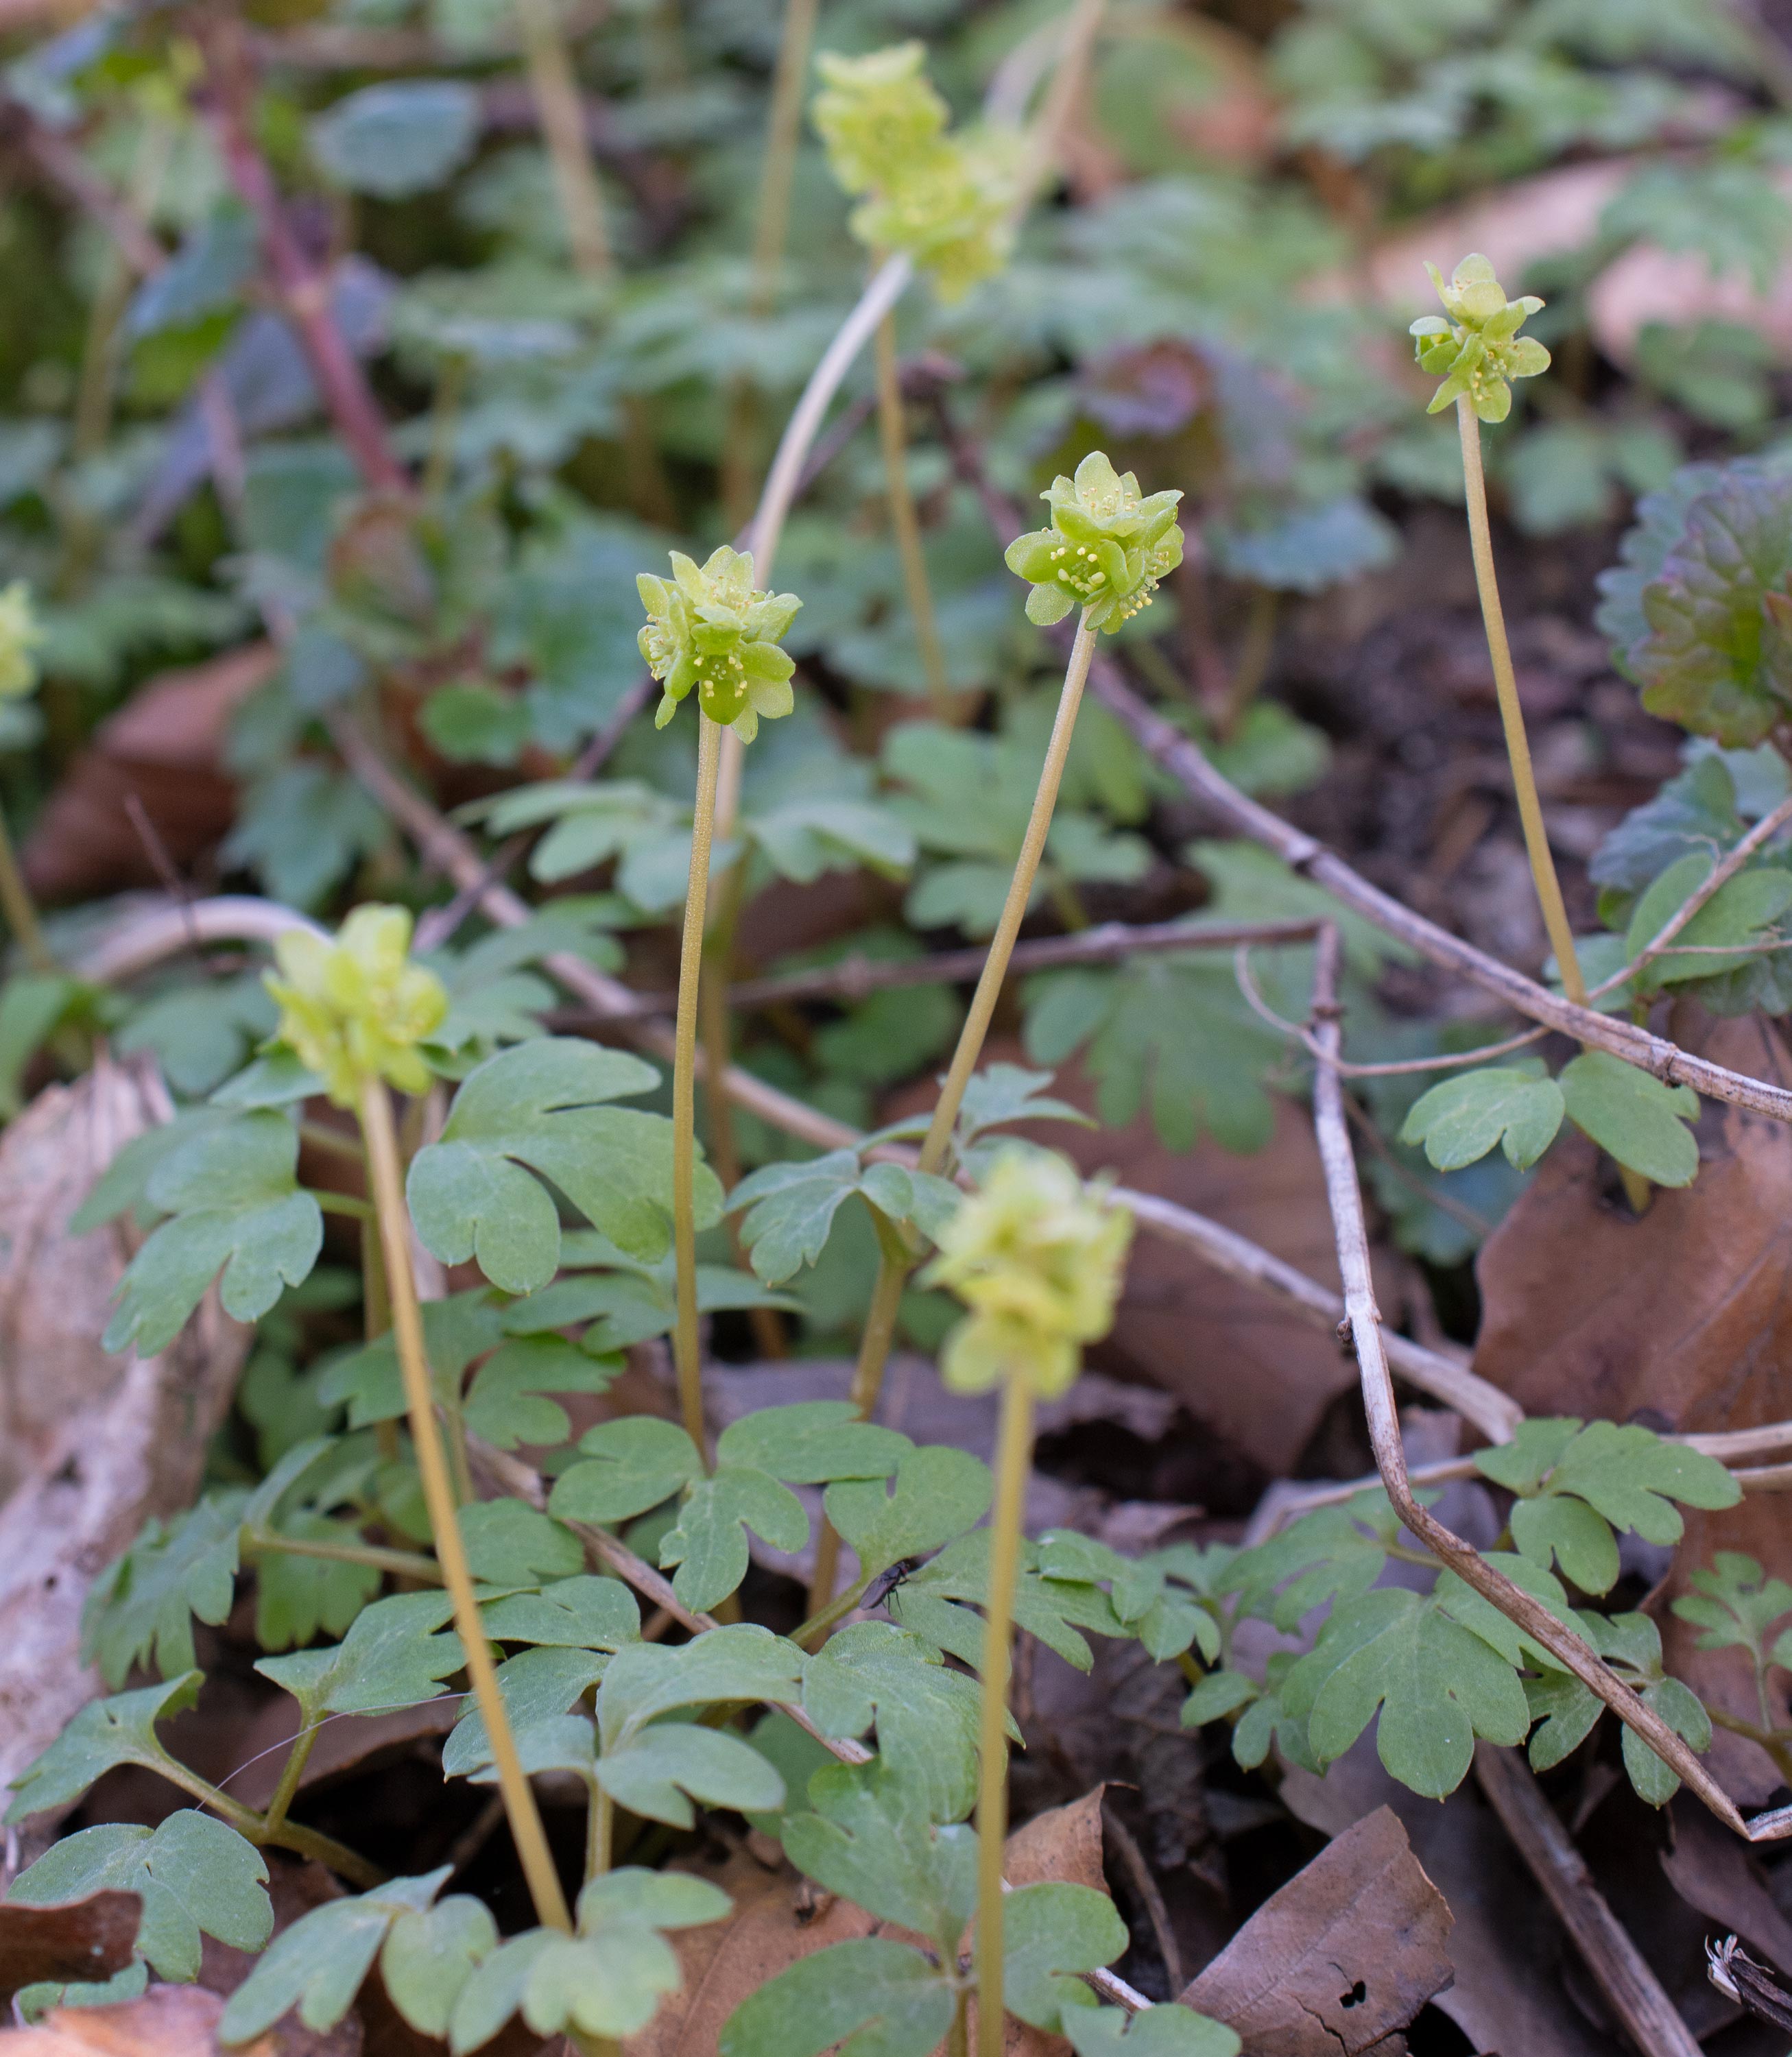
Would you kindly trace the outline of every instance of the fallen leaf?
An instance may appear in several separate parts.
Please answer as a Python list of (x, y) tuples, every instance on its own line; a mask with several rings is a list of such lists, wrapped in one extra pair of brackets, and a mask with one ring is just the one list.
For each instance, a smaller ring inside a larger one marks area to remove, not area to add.
[[(1608, 1194), (1607, 1169), (1592, 1145), (1577, 1137), (1559, 1143), (1482, 1251), (1477, 1267), (1484, 1309), (1473, 1368), (1534, 1413), (1646, 1421), (1679, 1433), (1738, 1429), (1792, 1418), (1792, 1133), (1783, 1124), (1729, 1107), (1708, 1109), (1699, 1128), (1702, 1166), (1691, 1187), (1656, 1192), (1640, 1219)], [(1740, 1650), (1699, 1651), (1695, 1629), (1665, 1611), (1691, 1570), (1710, 1564), (1717, 1550), (1745, 1552), (1773, 1569), (1792, 1553), (1792, 1505), (1782, 1496), (1760, 1493), (1719, 1513), (1689, 1512), (1670, 1580), (1657, 1605), (1668, 1667), (1705, 1698), (1750, 1721), (1759, 1717), (1752, 1667)], [(1774, 1028), (1757, 1017), (1713, 1024), (1683, 1007), (1672, 1023), (1683, 1044), (1756, 1077), (1792, 1082), (1792, 1059)], [(1723, 1730), (1713, 1741), (1713, 1769), (1735, 1794), (1757, 1805), (1779, 1784), (1779, 1775), (1754, 1745)]]
[(1453, 1975), (1446, 1947), (1452, 1924), (1451, 1910), (1413, 1853), (1403, 1825), (1390, 1808), (1381, 1807), (1346, 1830), (1255, 1913), (1224, 1950), (1179, 1996), (1183, 2003), (1225, 2022), (1243, 2037), (1252, 2057), (1357, 2057), (1405, 2027)]
[(220, 841), (236, 818), (236, 788), (220, 764), (230, 716), (248, 694), (272, 675), (280, 660), (272, 644), (257, 642), (145, 681), (124, 707), (99, 725), (89, 744), (74, 757), (38, 818), (21, 856), (29, 882), (38, 896), (51, 902), (82, 898), (128, 886), (161, 882), (156, 864), (125, 806), (134, 794), (175, 865), (182, 867)]
[(1319, 1777), (1290, 1766), (1285, 1770), (1279, 1795), (1297, 1818), (1330, 1836), (1338, 1836), (1380, 1808), (1392, 1810), (1401, 1821), (1415, 1855), (1446, 1899), (1453, 1919), (1448, 1946), (1454, 1983), (1433, 1996), (1433, 2003), (1454, 2021), (1477, 2050), (1509, 2051), (1525, 2057), (1607, 2057), (1611, 2045), (1588, 2026), (1561, 1986), (1557, 1967), (1567, 1945), (1560, 1924), (1471, 1780), (1441, 1803), (1420, 1798), (1387, 1774), (1366, 1736)]
[(0, 1904), (0, 1999), (38, 1981), (101, 1981), (126, 1967), (131, 1960), (142, 1906), (139, 1896), (133, 1893), (106, 1891), (65, 1906), (46, 1908)]
[[(66, 1234), (67, 1218), (121, 1145), (168, 1116), (168, 1101), (150, 1059), (115, 1064), (104, 1059), (75, 1084), (46, 1091), (0, 1138), (0, 1399), (7, 1412), (0, 1448), (23, 1447), (30, 1460), (0, 1511), (0, 1787), (10, 1783), (101, 1688), (97, 1674), (81, 1661), (81, 1610), (93, 1575), (126, 1548), (149, 1515), (169, 1515), (190, 1504), (200, 1480), (207, 1443), (228, 1406), (251, 1332), (224, 1317), (212, 1294), (166, 1351), (149, 1359), (110, 1357), (99, 1347), (112, 1293), (128, 1259), (125, 1230), (117, 1224), (77, 1239)], [(40, 1817), (34, 1837), (54, 1825)]]
[(55, 2009), (36, 2027), (0, 2031), (0, 2051), (15, 2057), (361, 2057), (363, 2047), (359, 2019), (351, 2012), (335, 2030), (324, 2033), (307, 2029), (290, 2018), (251, 2043), (228, 2049), (217, 2040), (216, 2030), (224, 2003), (218, 1996), (197, 1986), (153, 1985), (138, 2000), (101, 2007)]
[(1701, 1805), (1682, 1796), (1671, 1804), (1671, 1843), (1659, 1857), (1663, 1870), (1680, 1897), (1720, 1929), (1739, 1935), (1756, 1957), (1792, 1977), (1792, 1924), (1772, 1898), (1762, 1868), (1750, 1848), (1724, 1828)]

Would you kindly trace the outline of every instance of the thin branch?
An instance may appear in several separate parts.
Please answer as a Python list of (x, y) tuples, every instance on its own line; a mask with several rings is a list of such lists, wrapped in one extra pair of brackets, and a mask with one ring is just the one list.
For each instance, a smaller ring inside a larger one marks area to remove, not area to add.
[(1514, 1751), (1480, 1742), (1475, 1748), (1477, 1780), (1523, 1861), (1552, 1904), (1616, 2017), (1643, 2057), (1700, 2057), (1700, 2047), (1647, 1963), (1600, 1893), (1578, 1850), (1527, 1767)]
[(0, 102), (0, 129), (16, 141), (42, 175), (106, 231), (131, 271), (140, 279), (151, 276), (168, 261), (168, 252), (129, 200), (117, 193), (95, 173), (67, 138), (49, 128), (17, 101)]
[[(1603, 1701), (1730, 1827), (1745, 1837), (1751, 1833), (1731, 1799), (1682, 1738), (1607, 1667), (1588, 1645), (1419, 1504), (1411, 1489), (1371, 1271), (1362, 1199), (1338, 1073), (1322, 1063), (1314, 1081), (1314, 1119), (1352, 1341), (1359, 1366), (1368, 1429), (1380, 1476), (1401, 1521), (1417, 1539)], [(1339, 947), (1338, 930), (1328, 926), (1317, 949), (1314, 1010), (1322, 1052), (1335, 1056), (1341, 1044), (1341, 1012), (1336, 998)]]

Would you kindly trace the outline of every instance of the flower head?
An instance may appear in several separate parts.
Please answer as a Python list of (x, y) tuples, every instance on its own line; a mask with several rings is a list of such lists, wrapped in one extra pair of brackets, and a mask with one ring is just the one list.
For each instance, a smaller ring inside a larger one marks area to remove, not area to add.
[(1444, 378), (1427, 410), (1435, 414), (1465, 394), (1476, 416), (1490, 423), (1505, 420), (1511, 410), (1510, 380), (1537, 375), (1548, 367), (1550, 353), (1539, 341), (1517, 334), (1524, 322), (1544, 304), (1536, 295), (1509, 301), (1487, 257), (1473, 254), (1461, 260), (1447, 286), (1435, 265), (1426, 266), (1449, 317), (1425, 316), (1410, 324), (1417, 362), (1425, 371)]
[(942, 301), (957, 301), (972, 287), (1001, 270), (1014, 241), (1014, 201), (1022, 153), (1017, 137), (989, 129), (943, 141), (906, 161), (899, 172), (878, 184), (851, 217), (851, 228), (858, 239), (874, 250), (906, 252), (930, 276)]
[(724, 545), (700, 567), (681, 553), (672, 552), (672, 581), (641, 573), (636, 585), (649, 619), (639, 633), (638, 645), (652, 676), (664, 688), (655, 725), (663, 727), (695, 686), (701, 710), (718, 723), (732, 726), (747, 743), (755, 739), (759, 718), (774, 719), (791, 712), (793, 660), (777, 645), (803, 604), (795, 596), (755, 589), (753, 557)]
[(956, 1391), (981, 1391), (1009, 1376), (1026, 1379), (1037, 1397), (1051, 1397), (1065, 1391), (1077, 1374), (1082, 1346), (1104, 1335), (1111, 1326), (1132, 1228), (1132, 1217), (1088, 1187), (1066, 1161), (1045, 1152), (1011, 1145), (999, 1152), (981, 1188), (961, 1203), (942, 1233), (939, 1253), (923, 1277), (924, 1282), (950, 1286), (971, 1311), (949, 1336), (942, 1357), (942, 1377)]
[(1049, 504), (1051, 526), (1015, 539), (1005, 553), (1008, 567), (1033, 586), (1026, 604), (1029, 618), (1041, 627), (1057, 622), (1079, 604), (1088, 609), (1091, 626), (1112, 632), (1152, 599), (1156, 585), (1183, 558), (1183, 535), (1176, 519), (1181, 493), (1170, 489), (1143, 497), (1134, 474), (1116, 474), (1108, 456), (1098, 450), (1082, 459), (1073, 479), (1060, 475), (1041, 496)]
[(367, 903), (352, 910), (333, 941), (306, 929), (291, 929), (279, 937), (274, 949), (280, 975), (264, 973), (264, 984), (282, 1009), (276, 1036), (324, 1080), (331, 1099), (339, 1106), (352, 1106), (365, 1080), (379, 1076), (410, 1093), (423, 1091), (432, 1076), (416, 1047), (440, 1025), (448, 1010), (448, 996), (435, 975), (409, 961), (411, 916), (402, 908)]
[(22, 699), (30, 693), (38, 683), (38, 672), (34, 652), (45, 639), (46, 632), (34, 614), (29, 585), (22, 581), (15, 581), (0, 593), (0, 701)]
[(826, 84), (811, 110), (836, 178), (845, 192), (857, 195), (884, 184), (931, 149), (944, 134), (950, 110), (924, 73), (925, 46), (914, 40), (854, 59), (826, 51), (817, 57), (817, 69)]

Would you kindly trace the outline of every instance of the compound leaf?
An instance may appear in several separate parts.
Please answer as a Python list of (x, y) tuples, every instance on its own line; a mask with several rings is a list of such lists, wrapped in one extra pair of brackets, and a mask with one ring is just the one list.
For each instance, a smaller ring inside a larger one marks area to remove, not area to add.
[(1564, 1115), (1563, 1095), (1539, 1060), (1462, 1072), (1430, 1088), (1414, 1103), (1401, 1131), (1400, 1140), (1409, 1144), (1422, 1144), (1430, 1164), (1440, 1170), (1456, 1170), (1475, 1163), (1498, 1145), (1515, 1168), (1525, 1169), (1537, 1161), (1555, 1137)]
[(953, 1990), (946, 1977), (916, 1950), (890, 1939), (876, 1937), (835, 1944), (804, 1957), (751, 1994), (731, 2014), (717, 2039), (718, 2057), (819, 2057), (822, 2051), (837, 2051), (837, 2057), (932, 2057), (947, 2033), (953, 2011)]
[(22, 1821), (36, 1812), (75, 1800), (105, 1771), (120, 1765), (135, 1764), (160, 1771), (172, 1762), (154, 1734), (156, 1722), (190, 1705), (196, 1697), (201, 1675), (194, 1671), (165, 1682), (93, 1702), (81, 1710), (54, 1742), (14, 1782), (16, 1795), (3, 1818), (10, 1824)]
[(856, 1552), (862, 1572), (875, 1575), (905, 1560), (940, 1548), (973, 1528), (988, 1511), (993, 1491), (989, 1466), (969, 1453), (944, 1445), (911, 1446), (898, 1458), (893, 1480), (887, 1487), (882, 1478), (842, 1480), (828, 1487), (824, 1502), (828, 1519), (842, 1540)]
[(1566, 1113), (1592, 1140), (1623, 1164), (1661, 1186), (1681, 1187), (1691, 1183), (1698, 1170), (1698, 1146), (1688, 1124), (1698, 1118), (1699, 1097), (1689, 1087), (1669, 1085), (1606, 1052), (1584, 1051), (1564, 1066), (1558, 1081)]
[(152, 1516), (126, 1554), (94, 1583), (83, 1608), (84, 1654), (97, 1661), (106, 1685), (116, 1690), (135, 1664), (149, 1665), (153, 1651), (155, 1669), (165, 1677), (196, 1668), (192, 1618), (216, 1626), (228, 1616), (233, 1597), (244, 1495), (209, 1495), (168, 1525)]
[(881, 1757), (912, 1790), (923, 1796), (934, 1821), (953, 1821), (968, 1813), (974, 1794), (980, 1695), (973, 1682), (946, 1667), (938, 1650), (922, 1636), (890, 1623), (864, 1621), (843, 1627), (808, 1661), (803, 1682), (804, 1710), (828, 1737), (862, 1737), (875, 1722)]
[(930, 1937), (943, 1955), (952, 1952), (976, 1904), (976, 1833), (967, 1826), (936, 1826), (926, 1788), (880, 1760), (866, 1766), (832, 1766), (815, 1773), (808, 1786), (811, 1811), (793, 1814), (783, 1827), (783, 1846), (793, 1863), (825, 1889), (853, 1900), (874, 1916)]

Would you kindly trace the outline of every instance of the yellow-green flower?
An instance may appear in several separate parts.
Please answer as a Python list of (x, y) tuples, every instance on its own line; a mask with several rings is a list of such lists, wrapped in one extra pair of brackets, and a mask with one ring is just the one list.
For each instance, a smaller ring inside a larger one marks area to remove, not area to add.
[(949, 1286), (971, 1310), (947, 1338), (940, 1362), (943, 1380), (954, 1391), (981, 1391), (1009, 1377), (1024, 1378), (1038, 1398), (1061, 1394), (1076, 1377), (1083, 1346), (1108, 1333), (1133, 1227), (1131, 1216), (1087, 1187), (1068, 1162), (1046, 1153), (1012, 1145), (998, 1153), (981, 1187), (960, 1206), (942, 1234), (939, 1253), (922, 1277), (924, 1283)]
[(402, 908), (369, 903), (353, 910), (333, 941), (307, 929), (288, 930), (277, 939), (274, 949), (280, 974), (264, 973), (264, 984), (282, 1009), (276, 1039), (291, 1047), (306, 1066), (324, 1080), (330, 1098), (339, 1106), (353, 1106), (365, 1080), (375, 1076), (414, 1094), (426, 1088), (433, 1076), (416, 1048), (440, 1025), (448, 1010), (448, 994), (434, 974), (409, 960), (412, 916)]
[(1041, 627), (1059, 621), (1079, 604), (1089, 609), (1090, 626), (1112, 632), (1150, 603), (1159, 582), (1183, 560), (1183, 538), (1176, 517), (1181, 493), (1171, 489), (1143, 497), (1134, 474), (1117, 474), (1105, 454), (1097, 451), (1083, 458), (1072, 479), (1060, 475), (1041, 496), (1050, 507), (1050, 526), (1016, 538), (1005, 556), (1009, 569), (1033, 585), (1025, 608), (1029, 619)]
[(30, 693), (38, 683), (38, 670), (34, 652), (45, 640), (46, 632), (34, 612), (30, 588), (25, 581), (15, 581), (0, 593), (0, 701), (21, 699)]
[(827, 85), (813, 102), (811, 113), (835, 177), (846, 192), (857, 195), (884, 184), (928, 151), (945, 133), (949, 109), (924, 73), (925, 46), (913, 40), (855, 59), (827, 51), (818, 55), (817, 69)]
[(930, 278), (942, 301), (953, 301), (1005, 266), (1013, 247), (1016, 185), (1024, 154), (1018, 137), (990, 130), (944, 141), (910, 158), (886, 181), (880, 181), (850, 219), (853, 232), (874, 251), (907, 253)]
[(755, 739), (759, 720), (787, 715), (793, 708), (793, 660), (777, 645), (803, 604), (796, 596), (755, 589), (753, 557), (724, 545), (700, 567), (682, 553), (672, 552), (672, 582), (645, 573), (637, 576), (637, 587), (649, 620), (639, 632), (638, 648), (664, 693), (656, 715), (656, 727), (664, 727), (694, 687), (703, 711), (720, 724), (731, 725), (747, 743)]
[(1436, 414), (1465, 394), (1476, 416), (1489, 423), (1503, 421), (1511, 411), (1510, 380), (1540, 375), (1551, 363), (1549, 352), (1539, 341), (1517, 334), (1524, 322), (1545, 303), (1534, 295), (1509, 301), (1488, 258), (1476, 253), (1463, 259), (1447, 286), (1435, 265), (1425, 265), (1449, 317), (1425, 316), (1410, 324), (1417, 360), (1425, 371), (1444, 378), (1427, 410)]

